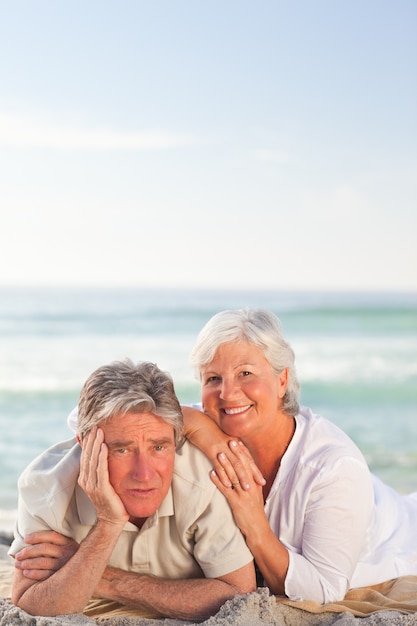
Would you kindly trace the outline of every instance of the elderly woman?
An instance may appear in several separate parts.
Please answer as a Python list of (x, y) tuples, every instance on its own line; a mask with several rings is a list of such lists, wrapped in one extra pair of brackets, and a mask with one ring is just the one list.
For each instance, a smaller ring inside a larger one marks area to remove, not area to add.
[(260, 310), (221, 311), (208, 322), (199, 335), (190, 359), (201, 381), (203, 414), (194, 409), (185, 410), (187, 436), (210, 457), (214, 466), (212, 480), (227, 499), (266, 584), (273, 593), (287, 596), (293, 600), (309, 599), (324, 603), (343, 599), (349, 588), (372, 585), (404, 575), (417, 574), (417, 493), (402, 497), (370, 473), (366, 461), (357, 447), (337, 426), (298, 404), (299, 387), (294, 366), (294, 353), (282, 335), (279, 321), (271, 312)]

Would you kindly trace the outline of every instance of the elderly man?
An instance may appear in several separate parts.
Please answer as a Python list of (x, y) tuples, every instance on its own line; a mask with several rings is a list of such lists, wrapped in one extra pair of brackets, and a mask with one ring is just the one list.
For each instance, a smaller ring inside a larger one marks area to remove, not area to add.
[[(253, 591), (256, 585), (252, 556), (235, 524), (228, 503), (209, 478), (210, 464), (204, 455), (190, 443), (182, 441), (182, 413), (171, 378), (151, 363), (134, 364), (128, 360), (101, 367), (88, 378), (80, 394), (77, 438), (53, 446), (31, 463), (19, 479), (19, 508), (15, 539), (8, 553), (17, 557), (11, 600), (30, 614), (47, 615), (82, 612), (89, 614), (88, 602), (97, 597), (106, 605), (112, 601), (123, 608), (182, 619), (203, 619), (215, 613), (224, 602), (236, 594)], [(37, 580), (26, 568), (33, 567), (33, 550), (37, 549), (39, 556), (53, 557), (54, 541), (57, 546), (57, 565)], [(34, 542), (36, 547), (24, 548)]]

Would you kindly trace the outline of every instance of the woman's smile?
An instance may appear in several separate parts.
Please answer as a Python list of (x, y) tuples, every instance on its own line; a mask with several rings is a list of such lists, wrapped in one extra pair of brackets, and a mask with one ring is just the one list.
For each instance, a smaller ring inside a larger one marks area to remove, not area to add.
[(231, 408), (224, 408), (220, 409), (227, 415), (230, 416), (235, 415), (239, 415), (245, 412), (253, 405), (249, 404), (244, 406)]

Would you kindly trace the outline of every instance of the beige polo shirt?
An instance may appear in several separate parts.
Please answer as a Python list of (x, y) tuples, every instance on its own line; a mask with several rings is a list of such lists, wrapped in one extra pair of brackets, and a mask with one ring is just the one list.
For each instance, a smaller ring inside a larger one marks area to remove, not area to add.
[[(215, 578), (241, 568), (253, 559), (241, 533), (236, 526), (228, 502), (210, 480), (209, 473), (211, 466), (209, 460), (192, 444), (185, 442), (176, 455), (174, 473), (171, 488), (156, 513), (148, 519), (140, 530), (130, 522), (126, 524), (110, 558), (109, 565), (128, 571), (168, 578)], [(24, 538), (27, 533), (47, 529), (51, 529), (81, 542), (95, 523), (96, 515), (92, 503), (77, 483), (80, 461), (81, 449), (75, 438), (56, 445), (44, 452), (25, 469), (19, 480), (19, 502), (15, 538), (9, 551), (12, 556), (25, 546)]]

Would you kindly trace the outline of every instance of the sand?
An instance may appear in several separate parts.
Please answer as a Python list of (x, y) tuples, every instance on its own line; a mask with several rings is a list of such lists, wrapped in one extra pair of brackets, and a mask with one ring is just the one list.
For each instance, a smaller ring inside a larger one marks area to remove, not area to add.
[[(191, 626), (199, 624), (205, 626), (254, 626), (258, 625), (271, 626), (326, 626), (333, 624), (340, 626), (380, 626), (386, 624), (390, 626), (417, 626), (417, 614), (405, 614), (394, 611), (379, 611), (367, 617), (356, 617), (349, 612), (339, 613), (330, 612), (315, 614), (300, 609), (277, 603), (267, 588), (260, 588), (255, 592), (245, 595), (240, 595), (226, 602), (216, 615), (202, 622), (197, 622), (168, 619), (155, 619), (121, 616), (92, 619), (81, 614), (52, 617), (33, 617), (16, 607), (6, 598), (0, 598), (0, 626), (97, 626), (97, 624), (108, 626)], [(7, 540), (0, 538), (0, 569), (0, 589), (3, 582), (3, 591), (13, 571), (12, 563), (7, 554)]]

